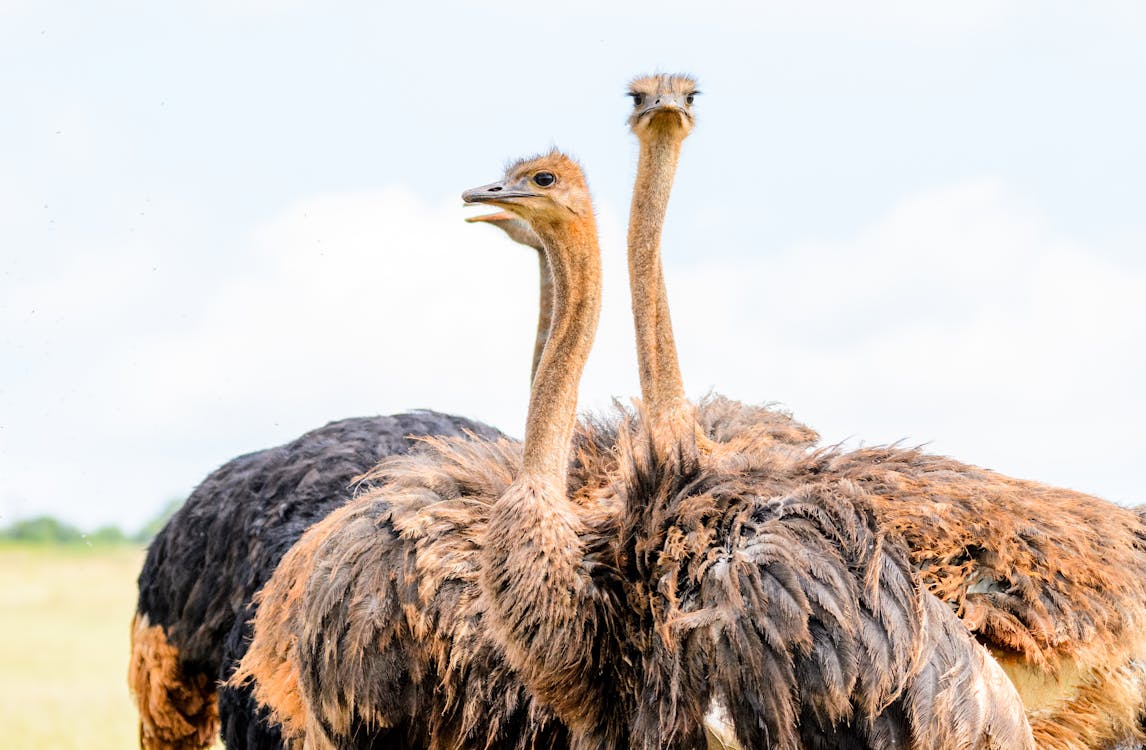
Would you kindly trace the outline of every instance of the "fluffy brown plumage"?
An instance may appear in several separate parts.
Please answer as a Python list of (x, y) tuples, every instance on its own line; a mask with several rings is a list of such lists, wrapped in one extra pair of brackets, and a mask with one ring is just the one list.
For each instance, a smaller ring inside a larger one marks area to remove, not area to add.
[(1146, 703), (1146, 528), (1132, 510), (1077, 492), (1017, 479), (916, 450), (893, 448), (869, 448), (826, 458), (816, 474), (847, 478), (860, 484), (874, 499), (873, 507), (887, 531), (903, 537), (928, 589), (952, 606), (1013, 678), (1031, 712), (1032, 725), (1039, 747), (1062, 749), (1107, 747), (1118, 741), (1143, 742), (1139, 727)]
[(132, 647), (128, 673), (139, 715), (139, 744), (145, 750), (198, 750), (211, 744), (218, 730), (218, 701), (214, 683), (205, 673), (186, 675), (178, 648), (171, 643), (163, 626), (151, 624), (146, 614), (136, 613), (132, 620), (131, 633)]
[[(739, 471), (700, 470), (684, 476), (657, 463), (640, 422), (624, 418), (581, 425), (568, 487), (581, 516), (585, 585), (575, 602), (583, 625), (576, 639), (566, 632), (555, 636), (553, 653), (567, 661), (561, 678), (541, 686), (563, 718), (581, 727), (583, 747), (702, 747), (704, 714), (714, 697), (725, 702), (742, 746), (807, 747), (1025, 747), (1029, 741), (1009, 685), (948, 609), (921, 593), (903, 550), (879, 534), (864, 493), (846, 481), (802, 485), (790, 480), (805, 470), (803, 451), (782, 448), (741, 452)], [(488, 629), (488, 604), (479, 585), (488, 511), (521, 471), (520, 446), (507, 442), (433, 440), (419, 453), (386, 461), (369, 480), (376, 488), (314, 527), (287, 556), (262, 596), (256, 638), (244, 667), (259, 677), (256, 695), (280, 711), (291, 737), (324, 732), (334, 739), (406, 730), (413, 718), (424, 725), (430, 747), (516, 747), (569, 741), (552, 713), (533, 699)], [(719, 399), (700, 415), (717, 433), (726, 423)], [(777, 414), (769, 428), (789, 436), (790, 423)], [(657, 512), (644, 512), (652, 494), (665, 500)], [(966, 703), (966, 696), (996, 696)]]
[[(894, 447), (867, 448), (854, 451), (814, 450), (811, 439), (791, 447), (804, 454), (787, 474), (794, 487), (849, 483), (863, 494), (883, 536), (903, 542), (927, 589), (946, 604), (990, 651), (991, 658), (1010, 678), (1024, 701), (1037, 747), (1057, 750), (1140, 746), (1146, 683), (1142, 624), (1146, 576), (1146, 531), (1139, 513), (1084, 494), (1012, 478), (917, 450)], [(705, 430), (719, 445), (711, 460), (732, 454), (734, 463), (744, 461), (743, 454), (775, 452), (764, 433), (773, 428), (763, 412), (717, 397), (726, 416), (723, 425), (709, 423), (700, 409)]]

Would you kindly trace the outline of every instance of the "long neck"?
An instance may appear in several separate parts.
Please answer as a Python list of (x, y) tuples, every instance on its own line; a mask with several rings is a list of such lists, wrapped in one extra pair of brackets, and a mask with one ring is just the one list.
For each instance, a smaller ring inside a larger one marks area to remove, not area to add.
[[(578, 386), (596, 330), (600, 307), (600, 260), (593, 217), (589, 216), (575, 223), (534, 226), (547, 248), (548, 274), (552, 287), (547, 340), (540, 354), (532, 383), (524, 443), (523, 474), (535, 477), (543, 476), (557, 481), (563, 487), (575, 419)], [(546, 297), (543, 282), (542, 297)], [(543, 322), (539, 318), (539, 333)]]
[(661, 261), (661, 239), (665, 215), (682, 143), (680, 135), (670, 129), (654, 129), (641, 138), (639, 165), (633, 195), (628, 236), (630, 286), (636, 336), (642, 398), (654, 424), (671, 423), (685, 407), (684, 391), (672, 328)]
[(532, 386), (521, 473), (490, 508), (483, 545), (482, 590), (490, 605), (487, 620), (490, 634), (501, 644), (505, 657), (532, 691), (591, 747), (624, 745), (607, 739), (623, 713), (606, 700), (600, 676), (617, 661), (610, 643), (602, 643), (601, 597), (591, 579), (584, 539), (588, 522), (583, 509), (568, 497), (568, 461), (574, 424), (578, 384), (597, 323), (600, 303), (600, 263), (591, 216), (571, 228), (534, 226), (547, 248), (553, 287), (553, 320)]
[(539, 272), (539, 308), (537, 328), (531, 368), (530, 384), (534, 383), (544, 348), (549, 336), (553, 312), (553, 284), (547, 258), (543, 248), (538, 248)]

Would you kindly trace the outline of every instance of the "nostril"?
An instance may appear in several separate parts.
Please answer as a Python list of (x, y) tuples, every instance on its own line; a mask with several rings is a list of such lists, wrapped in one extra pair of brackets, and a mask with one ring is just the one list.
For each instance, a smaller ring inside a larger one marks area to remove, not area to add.
[(658, 106), (661, 102), (661, 99), (659, 98), (655, 100), (654, 104), (658, 104)]
[(502, 190), (502, 188), (500, 187), (491, 187), (493, 188), (489, 188), (489, 192), (497, 192)]

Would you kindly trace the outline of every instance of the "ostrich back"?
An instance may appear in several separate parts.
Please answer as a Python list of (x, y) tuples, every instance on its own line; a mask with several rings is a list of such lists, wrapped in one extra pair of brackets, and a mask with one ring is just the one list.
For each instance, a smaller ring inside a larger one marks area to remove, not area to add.
[(1027, 705), (1038, 746), (1043, 748), (1108, 747), (1117, 742), (1143, 743), (1139, 722), (1146, 713), (1146, 526), (1134, 511), (1082, 493), (1018, 479), (916, 450), (885, 447), (824, 456), (814, 472), (856, 482), (872, 496), (874, 509), (883, 529), (904, 539), (927, 588), (954, 609), (1007, 670)]
[[(206, 747), (216, 732), (215, 683), (228, 674), (244, 650), (243, 623), (251, 614), (251, 598), (270, 576), (281, 557), (308, 527), (351, 498), (353, 480), (369, 470), (383, 457), (408, 451), (421, 436), (473, 434), (487, 438), (499, 435), (492, 427), (464, 418), (425, 410), (395, 415), (341, 420), (307, 433), (288, 444), (235, 458), (206, 477), (151, 543), (139, 579), (139, 597), (133, 630), (133, 657), (129, 676), (141, 712), (141, 741), (146, 748)], [(231, 747), (279, 747), (276, 729), (253, 722), (245, 694), (224, 695), (223, 715)]]
[(853, 483), (865, 496), (883, 534), (906, 543), (912, 563), (930, 591), (960, 616), (1017, 685), (1029, 712), (1037, 746), (1055, 750), (1143, 743), (1139, 722), (1146, 708), (1146, 515), (1079, 492), (1014, 478), (914, 449), (895, 446), (815, 450), (814, 441), (772, 440), (776, 420), (758, 409), (714, 396), (700, 408), (701, 421), (710, 436), (733, 454), (754, 455), (762, 462), (787, 446), (803, 449), (790, 480), (814, 486), (830, 482)]

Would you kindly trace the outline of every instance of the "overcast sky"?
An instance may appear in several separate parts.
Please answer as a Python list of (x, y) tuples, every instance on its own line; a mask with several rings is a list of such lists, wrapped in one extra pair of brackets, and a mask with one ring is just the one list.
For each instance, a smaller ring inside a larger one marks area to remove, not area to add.
[(582, 387), (582, 406), (597, 409), (638, 392), (624, 268), (624, 232), (637, 146), (625, 128), (627, 79), (644, 71), (690, 71), (699, 78), (698, 127), (685, 146), (665, 234), (666, 269), (687, 389), (696, 397), (713, 390), (750, 402), (777, 401), (832, 442), (906, 441), (1012, 474), (1081, 489), (1127, 504), (1146, 502), (1138, 476), (1146, 462), (1146, 6), (1140, 2), (977, 2), (628, 3), (578, 0), (573, 12), (556, 3), (355, 3), (262, 1), (65, 3), (52, 0), (0, 1), (0, 522), (47, 511), (88, 527), (109, 522), (135, 527), (232, 456), (281, 443), (333, 419), (430, 407), (479, 418), (521, 435), (536, 307), (536, 258), (489, 227), (464, 225), (459, 192), (497, 178), (506, 160), (558, 145), (582, 159), (598, 202), (606, 273), (602, 329)]

